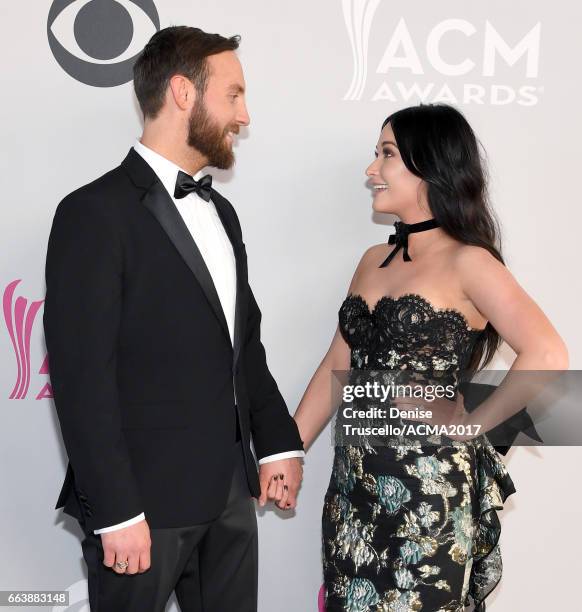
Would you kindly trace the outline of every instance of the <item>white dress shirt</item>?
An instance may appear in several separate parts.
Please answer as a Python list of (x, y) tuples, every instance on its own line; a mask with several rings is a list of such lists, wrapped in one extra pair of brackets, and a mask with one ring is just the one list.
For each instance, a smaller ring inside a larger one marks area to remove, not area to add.
[[(234, 342), (234, 331), (236, 296), (236, 261), (232, 245), (211, 199), (208, 203), (193, 192), (180, 199), (175, 199), (173, 194), (177, 177), (179, 171), (187, 172), (166, 158), (144, 145), (137, 139), (133, 147), (152, 168), (169, 194), (190, 232), (203, 258), (211, 276), (221, 303), (228, 326), (231, 342)], [(304, 457), (304, 450), (293, 450), (270, 455), (259, 460), (260, 465), (273, 461), (294, 457)], [(129, 526), (145, 519), (145, 513), (118, 524), (94, 530), (95, 534), (109, 532)], [(198, 181), (202, 175), (201, 170), (193, 178)]]

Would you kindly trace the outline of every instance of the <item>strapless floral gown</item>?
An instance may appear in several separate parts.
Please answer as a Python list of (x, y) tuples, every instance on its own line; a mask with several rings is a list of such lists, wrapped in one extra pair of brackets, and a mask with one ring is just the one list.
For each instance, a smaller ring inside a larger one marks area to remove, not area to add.
[[(507, 497), (515, 492), (515, 487), (499, 455), (485, 435), (466, 441), (431, 437), (431, 444), (420, 444), (418, 440), (399, 438), (396, 444), (371, 445), (367, 442), (335, 446), (333, 469), (324, 502), (322, 528), (326, 612), (424, 612), (463, 611), (472, 601), (479, 612), (485, 611), (485, 599), (498, 583), (502, 573), (502, 561), (499, 543), (500, 523), (497, 514)], [(351, 350), (351, 371), (398, 371), (398, 383), (416, 381), (458, 384), (458, 373), (466, 367), (481, 330), (471, 329), (462, 313), (453, 309), (437, 309), (418, 294), (407, 294), (398, 298), (384, 297), (370, 310), (362, 296), (349, 295), (339, 310), (340, 329)]]

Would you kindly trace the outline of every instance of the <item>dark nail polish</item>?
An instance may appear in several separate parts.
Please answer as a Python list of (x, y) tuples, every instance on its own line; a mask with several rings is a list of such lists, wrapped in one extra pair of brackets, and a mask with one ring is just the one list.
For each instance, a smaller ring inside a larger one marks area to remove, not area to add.
[(288, 490), (288, 486), (286, 485), (284, 485), (284, 490)]
[(275, 475), (274, 478), (274, 480), (278, 480), (279, 476), (277, 475)]

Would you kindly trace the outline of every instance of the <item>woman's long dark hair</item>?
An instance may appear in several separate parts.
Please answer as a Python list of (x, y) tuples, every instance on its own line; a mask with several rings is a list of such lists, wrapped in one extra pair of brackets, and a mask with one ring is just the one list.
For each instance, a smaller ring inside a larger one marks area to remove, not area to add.
[[(505, 265), (501, 252), (501, 242), (499, 224), (490, 206), (488, 190), (488, 174), (486, 164), (480, 153), (478, 140), (469, 124), (460, 111), (445, 103), (436, 103), (409, 107), (393, 113), (385, 119), (381, 129), (390, 123), (403, 162), (409, 171), (426, 182), (428, 201), (432, 215), (438, 221), (445, 232), (460, 242), (485, 248), (498, 260)], [(491, 361), (501, 342), (501, 338), (489, 321), (476, 343), (466, 371), (472, 373), (482, 369)]]

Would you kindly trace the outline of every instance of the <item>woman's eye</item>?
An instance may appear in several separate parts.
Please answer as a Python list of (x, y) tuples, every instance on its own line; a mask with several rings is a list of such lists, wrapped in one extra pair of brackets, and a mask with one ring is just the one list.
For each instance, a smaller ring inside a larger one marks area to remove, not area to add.
[(384, 157), (388, 157), (386, 156), (391, 155), (391, 153), (388, 149), (384, 149), (383, 152)]

